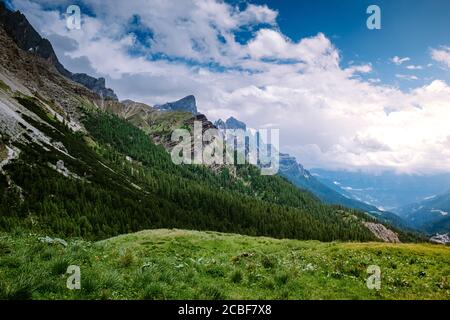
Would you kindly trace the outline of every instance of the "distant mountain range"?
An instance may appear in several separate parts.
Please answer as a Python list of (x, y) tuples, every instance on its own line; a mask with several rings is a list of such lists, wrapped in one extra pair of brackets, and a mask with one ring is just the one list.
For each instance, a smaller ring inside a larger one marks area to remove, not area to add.
[[(363, 211), (376, 218), (393, 224), (402, 227), (406, 227), (406, 223), (398, 216), (392, 213), (380, 210), (375, 206), (357, 200), (329, 187), (317, 179), (297, 161), (295, 157), (285, 153), (279, 153), (279, 174), (299, 188), (308, 191), (324, 203), (338, 205)], [(241, 129), (246, 130), (247, 126), (244, 122), (240, 121), (233, 117), (229, 117), (226, 121), (219, 119), (213, 123), (218, 128), (222, 130), (231, 129)]]
[(280, 174), (286, 178), (298, 187), (309, 191), (325, 203), (336, 204), (356, 209), (361, 210), (377, 218), (394, 224), (400, 226), (405, 227), (406, 223), (398, 216), (390, 212), (380, 210), (375, 206), (363, 202), (345, 195), (345, 194), (331, 188), (319, 180), (299, 163), (298, 163), (296, 158), (287, 154), (280, 154)]
[(432, 234), (436, 232), (450, 232), (448, 212), (450, 212), (450, 194), (445, 190), (450, 190), (450, 174), (418, 175), (397, 174), (392, 172), (383, 172), (379, 174), (374, 174), (363, 172), (335, 171), (320, 169), (311, 169), (312, 174), (321, 182), (330, 188), (350, 198), (362, 201), (385, 209), (395, 213), (411, 227)]
[(400, 174), (390, 171), (386, 171), (379, 173), (373, 173), (358, 171), (311, 169), (311, 173), (320, 181), (329, 187), (347, 196), (370, 204), (386, 210), (393, 211), (406, 205), (422, 201), (428, 197), (441, 194), (450, 189), (450, 174), (419, 175), (417, 174)]
[(422, 230), (430, 234), (441, 233), (450, 233), (450, 190), (449, 192), (436, 196), (432, 196), (420, 202), (408, 205), (398, 209), (395, 211), (412, 226), (420, 230)]

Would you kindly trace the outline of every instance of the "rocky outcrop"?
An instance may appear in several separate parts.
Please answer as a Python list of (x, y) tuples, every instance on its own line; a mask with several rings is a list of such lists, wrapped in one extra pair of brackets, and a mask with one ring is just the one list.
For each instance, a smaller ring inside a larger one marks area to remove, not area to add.
[(8, 9), (3, 2), (0, 2), (0, 23), (6, 32), (13, 40), (20, 49), (31, 53), (47, 61), (56, 68), (57, 71), (64, 76), (82, 85), (96, 93), (105, 99), (117, 100), (117, 97), (113, 90), (105, 87), (105, 79), (101, 78), (97, 79), (85, 74), (74, 74), (69, 71), (60, 63), (50, 42), (46, 39), (41, 37), (39, 33), (34, 29), (25, 16), (19, 11), (13, 12)]
[(195, 115), (196, 114), (198, 113), (196, 104), (196, 100), (194, 96), (193, 95), (189, 95), (177, 101), (173, 102), (169, 102), (165, 104), (161, 105), (156, 105), (155, 108), (161, 111), (184, 111), (189, 112)]
[(397, 234), (383, 225), (378, 223), (368, 222), (364, 222), (363, 224), (379, 239), (385, 242), (396, 243), (400, 243), (400, 241)]
[(98, 79), (83, 73), (79, 73), (77, 74), (73, 74), (69, 77), (74, 81), (81, 84), (86, 87), (100, 95), (104, 99), (108, 99), (117, 101), (118, 97), (112, 89), (106, 88), (105, 79), (101, 77)]
[[(14, 40), (0, 24), (0, 79), (9, 86), (11, 90), (0, 90), (1, 99), (0, 104), (0, 110), (2, 121), (0, 121), (0, 130), (11, 137), (22, 136), (24, 130), (32, 131), (31, 135), (33, 139), (44, 142), (43, 133), (32, 126), (21, 116), (22, 114), (32, 117), (28, 110), (21, 105), (14, 97), (20, 94), (36, 97), (49, 111), (56, 118), (61, 121), (65, 120), (69, 127), (77, 131), (82, 128), (79, 118), (83, 115), (79, 108), (81, 104), (96, 106), (102, 101), (97, 94), (83, 86), (74, 82), (60, 73), (51, 62), (37, 55), (19, 48)], [(38, 117), (35, 121), (41, 121)], [(26, 128), (21, 127), (24, 124)]]
[[(207, 130), (212, 129), (217, 129), (212, 122), (208, 120), (206, 116), (202, 114), (198, 114), (189, 118), (178, 124), (178, 127), (188, 128), (192, 135), (194, 132), (194, 122), (200, 122), (201, 124), (202, 130), (201, 134), (203, 135)], [(163, 131), (163, 134), (159, 133), (153, 133), (152, 137), (155, 143), (163, 145), (166, 150), (170, 151), (179, 143), (176, 141), (171, 141), (171, 134), (164, 134), (165, 131)], [(202, 139), (202, 137), (192, 137), (192, 143), (191, 147), (192, 151), (192, 157), (194, 154), (194, 139), (198, 138)], [(203, 147), (210, 144), (210, 143), (214, 143), (215, 139), (213, 138), (211, 142), (207, 142), (203, 141)], [(199, 131), (194, 133), (200, 133)], [(172, 130), (169, 131), (172, 132)]]
[(436, 243), (439, 244), (450, 245), (450, 238), (448, 234), (436, 234), (436, 235), (430, 238), (430, 242)]
[(202, 126), (202, 133), (204, 133), (209, 129), (217, 129), (212, 122), (208, 120), (206, 116), (203, 114), (198, 114), (184, 122), (186, 123), (185, 124), (190, 127), (192, 127), (194, 126), (194, 122), (201, 122)]

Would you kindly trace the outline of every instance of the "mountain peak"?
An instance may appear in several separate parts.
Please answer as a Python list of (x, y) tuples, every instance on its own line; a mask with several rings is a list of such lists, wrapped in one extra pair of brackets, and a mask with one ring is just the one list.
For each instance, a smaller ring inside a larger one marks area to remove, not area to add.
[(117, 101), (118, 100), (117, 96), (113, 90), (109, 88), (106, 88), (106, 83), (105, 78), (101, 77), (97, 79), (97, 78), (88, 75), (84, 73), (78, 73), (76, 74), (72, 74), (70, 78), (74, 81), (81, 84), (95, 92), (105, 99), (109, 99)]
[(219, 129), (226, 129), (226, 124), (223, 120), (219, 118), (219, 119), (214, 122), (214, 126)]
[(190, 112), (194, 114), (198, 113), (196, 104), (196, 100), (194, 95), (189, 95), (179, 100), (173, 102), (169, 102), (162, 105), (156, 105), (155, 108), (160, 110), (163, 111), (183, 111)]
[(228, 129), (239, 129), (246, 130), (246, 125), (244, 122), (240, 121), (235, 118), (231, 116), (226, 121), (226, 125)]
[(241, 121), (240, 121), (235, 118), (231, 116), (225, 121), (221, 120), (223, 119), (219, 119), (213, 124), (219, 129), (239, 129), (246, 130), (247, 128), (245, 123)]
[(0, 2), (0, 22), (8, 35), (10, 36), (19, 48), (46, 60), (52, 64), (60, 74), (84, 86), (106, 99), (118, 100), (116, 95), (113, 90), (105, 87), (105, 78), (95, 78), (86, 74), (74, 74), (66, 69), (59, 61), (51, 43), (48, 39), (42, 38), (39, 34), (20, 11), (10, 11), (3, 2)]

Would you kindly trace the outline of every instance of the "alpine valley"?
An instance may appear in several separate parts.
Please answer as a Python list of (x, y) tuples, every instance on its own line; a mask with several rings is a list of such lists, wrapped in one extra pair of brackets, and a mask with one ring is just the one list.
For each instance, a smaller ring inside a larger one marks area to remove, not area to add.
[[(428, 242), (435, 232), (449, 232), (448, 214), (450, 210), (448, 194), (400, 209), (397, 215), (380, 209), (328, 185), (306, 169), (292, 156), (281, 154), (279, 175), (261, 176), (259, 167), (252, 165), (175, 165), (169, 153), (174, 146), (171, 136), (174, 129), (193, 129), (193, 121), (202, 121), (202, 130), (246, 128), (246, 124), (234, 118), (212, 122), (198, 112), (196, 98), (191, 94), (177, 101), (153, 106), (130, 100), (120, 101), (113, 89), (107, 87), (104, 79), (69, 71), (59, 61), (50, 41), (41, 37), (22, 12), (9, 10), (4, 2), (0, 4), (0, 299), (319, 299), (393, 299), (450, 298), (449, 276), (450, 247)], [(376, 264), (382, 268), (385, 281), (380, 291), (366, 288), (367, 266)], [(71, 265), (81, 266), (81, 290), (67, 290), (65, 271)], [(413, 212), (417, 224), (411, 224)]]

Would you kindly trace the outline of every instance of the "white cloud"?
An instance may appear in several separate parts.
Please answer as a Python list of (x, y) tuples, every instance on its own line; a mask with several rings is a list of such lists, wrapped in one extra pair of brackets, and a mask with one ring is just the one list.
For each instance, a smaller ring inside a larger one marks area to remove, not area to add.
[(353, 65), (349, 68), (346, 70), (349, 71), (351, 74), (356, 73), (368, 73), (372, 72), (372, 67), (370, 64), (366, 64), (364, 65)]
[(247, 49), (252, 58), (259, 59), (265, 58), (278, 60), (283, 59), (291, 59), (295, 62), (305, 63), (305, 67), (313, 66), (322, 68), (335, 67), (339, 64), (339, 55), (329, 40), (324, 34), (320, 33), (316, 37), (305, 38), (296, 43), (287, 38), (278, 31), (270, 29), (262, 29), (257, 32), (255, 38), (248, 43)]
[(446, 46), (444, 46), (440, 48), (442, 49), (431, 49), (431, 55), (432, 59), (445, 65), (449, 68), (450, 68), (450, 47)]
[[(105, 75), (109, 85), (113, 87), (122, 99), (129, 98), (151, 104), (162, 103), (190, 94), (196, 94), (200, 111), (213, 118), (234, 116), (256, 129), (268, 124), (281, 129), (281, 151), (292, 153), (306, 166), (337, 168), (392, 168), (402, 172), (421, 171), (450, 171), (450, 127), (447, 122), (450, 117), (450, 86), (442, 80), (436, 80), (408, 92), (386, 85), (376, 78), (365, 80), (359, 75), (373, 72), (372, 64), (354, 65), (344, 68), (340, 66), (341, 54), (326, 35), (319, 33), (314, 36), (294, 41), (283, 34), (276, 25), (277, 12), (265, 6), (249, 5), (243, 12), (231, 5), (214, 0), (152, 1), (124, 1), (112, 0), (100, 3), (93, 0), (83, 0), (97, 17), (84, 16), (82, 31), (67, 31), (62, 15), (55, 11), (42, 11), (39, 5), (46, 2), (54, 5), (57, 0), (48, 1), (14, 0), (14, 4), (23, 10), (40, 31), (57, 40), (57, 53), (66, 66), (91, 68), (99, 75)], [(129, 22), (134, 14), (140, 14), (141, 28), (148, 28), (154, 34), (146, 48), (129, 30)], [(235, 33), (240, 31), (250, 32), (251, 37), (245, 44), (236, 40)], [(145, 59), (147, 54), (160, 54), (172, 59)], [(391, 61), (399, 65), (411, 59), (395, 57)], [(399, 78), (415, 80), (416, 76), (398, 74)], [(139, 48), (139, 54), (130, 55), (129, 48)], [(445, 55), (437, 53), (436, 57), (442, 62)], [(211, 64), (218, 65), (220, 69), (207, 67)], [(262, 23), (264, 28), (257, 28)]]
[(249, 4), (246, 10), (239, 14), (240, 24), (243, 25), (250, 23), (267, 23), (272, 25), (276, 24), (276, 19), (278, 15), (278, 12), (271, 9), (266, 6), (268, 5), (256, 6), (258, 5)]
[(394, 56), (391, 60), (394, 64), (399, 65), (400, 65), (405, 62), (410, 61), (410, 59), (411, 58), (407, 57), (402, 58), (398, 56)]
[(400, 79), (409, 80), (418, 80), (418, 77), (414, 75), (408, 75), (400, 74), (396, 74), (395, 76)]
[(423, 68), (422, 66), (418, 65), (410, 65), (406, 66), (406, 69), (413, 70), (422, 70)]

